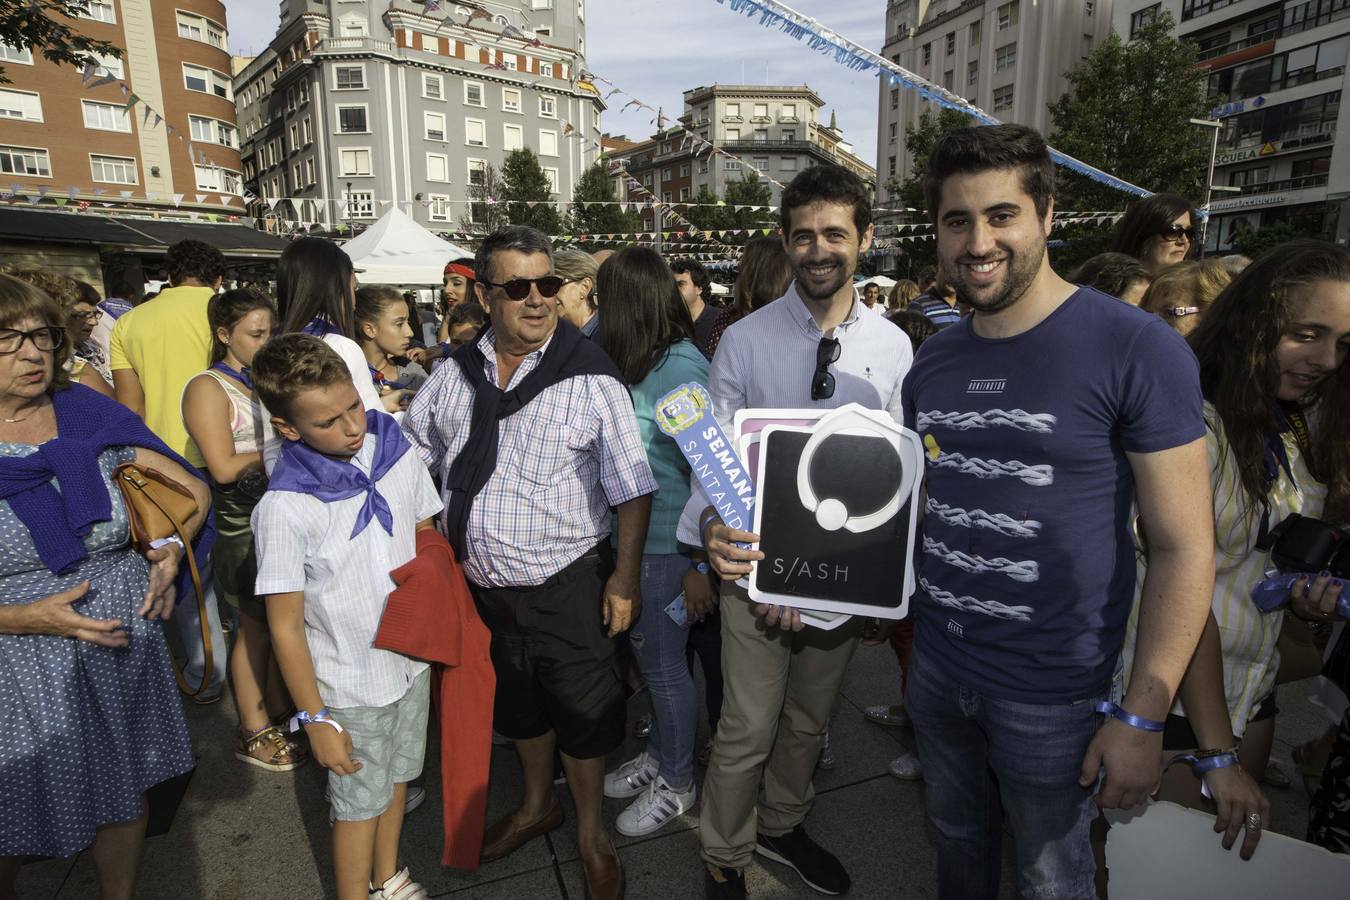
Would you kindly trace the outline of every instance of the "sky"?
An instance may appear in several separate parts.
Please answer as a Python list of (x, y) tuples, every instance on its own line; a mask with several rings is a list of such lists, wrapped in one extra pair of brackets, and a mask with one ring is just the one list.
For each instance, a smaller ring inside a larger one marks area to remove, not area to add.
[[(808, 84), (826, 102), (819, 118), (827, 123), (831, 109), (837, 112), (839, 126), (859, 157), (875, 165), (878, 92), (876, 72), (857, 74), (781, 32), (711, 0), (587, 0), (587, 67), (631, 96), (676, 116), (682, 112), (682, 91), (709, 84)], [(860, 45), (879, 52), (883, 42), (885, 0), (790, 0), (789, 6)], [(279, 17), (279, 0), (226, 0), (231, 52), (248, 56), (264, 48), (275, 32)], [(603, 130), (640, 140), (655, 131), (651, 113), (634, 109), (620, 111), (627, 98), (615, 95), (612, 107), (601, 116)]]

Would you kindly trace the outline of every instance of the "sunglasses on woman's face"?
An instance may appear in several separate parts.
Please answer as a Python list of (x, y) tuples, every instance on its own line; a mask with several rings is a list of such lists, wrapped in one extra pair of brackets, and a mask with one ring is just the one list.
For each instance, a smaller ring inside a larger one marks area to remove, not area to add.
[(1194, 227), (1185, 227), (1178, 224), (1171, 224), (1164, 229), (1159, 233), (1161, 237), (1168, 241), (1179, 242), (1183, 237), (1191, 243), (1195, 243), (1198, 236), (1198, 230)]
[(508, 298), (517, 301), (523, 301), (529, 296), (532, 285), (536, 287), (541, 297), (551, 298), (556, 296), (563, 285), (565, 280), (555, 274), (532, 279), (522, 278), (514, 278), (502, 283), (484, 281), (483, 284), (493, 288), (502, 288)]

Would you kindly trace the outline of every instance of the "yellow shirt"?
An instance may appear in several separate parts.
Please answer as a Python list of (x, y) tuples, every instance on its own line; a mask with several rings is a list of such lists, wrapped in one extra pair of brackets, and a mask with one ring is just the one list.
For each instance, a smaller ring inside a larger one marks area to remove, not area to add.
[(210, 287), (182, 286), (166, 288), (155, 298), (132, 309), (117, 320), (111, 334), (109, 355), (111, 371), (132, 369), (140, 380), (145, 396), (145, 421), (148, 427), (170, 447), (196, 466), (204, 467), (204, 460), (188, 434), (181, 411), (181, 399), (187, 383), (209, 366), (211, 336), (206, 307), (214, 292)]

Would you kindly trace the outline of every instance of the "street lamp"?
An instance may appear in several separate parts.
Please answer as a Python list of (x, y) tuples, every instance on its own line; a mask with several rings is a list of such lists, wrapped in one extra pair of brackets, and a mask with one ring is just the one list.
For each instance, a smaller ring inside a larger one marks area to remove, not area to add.
[(1205, 214), (1204, 220), (1200, 225), (1201, 230), (1200, 239), (1200, 257), (1204, 256), (1208, 223), (1211, 215), (1210, 210), (1212, 194), (1215, 191), (1237, 193), (1241, 191), (1241, 187), (1222, 186), (1214, 185), (1213, 181), (1217, 155), (1217, 146), (1220, 132), (1223, 126), (1222, 121), (1215, 119), (1190, 118), (1189, 123), (1196, 126), (1213, 129), (1211, 151), (1206, 180), (1206, 193), (1203, 207)]

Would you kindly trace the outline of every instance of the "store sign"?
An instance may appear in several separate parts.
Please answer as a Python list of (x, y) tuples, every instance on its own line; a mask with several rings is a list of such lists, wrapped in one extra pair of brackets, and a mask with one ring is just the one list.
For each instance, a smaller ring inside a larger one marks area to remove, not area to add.
[(1265, 104), (1265, 99), (1262, 95), (1254, 98), (1235, 101), (1211, 109), (1211, 118), (1220, 118), (1258, 109)]
[(1279, 205), (1285, 203), (1287, 199), (1286, 195), (1278, 194), (1265, 194), (1214, 201), (1210, 205), (1211, 212), (1217, 212), (1259, 207)]
[(1247, 148), (1220, 153), (1216, 157), (1216, 165), (1226, 165), (1243, 162), (1257, 158), (1260, 153), (1260, 149), (1256, 147)]

